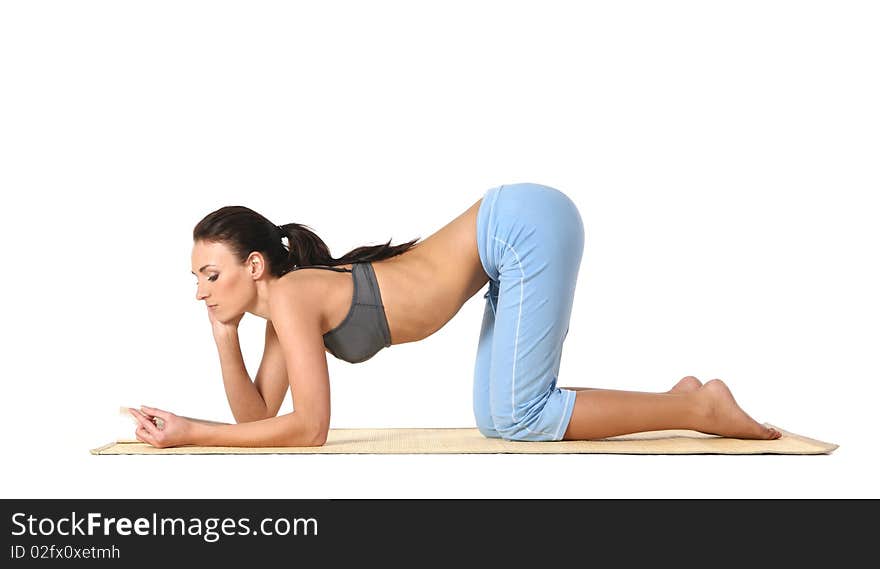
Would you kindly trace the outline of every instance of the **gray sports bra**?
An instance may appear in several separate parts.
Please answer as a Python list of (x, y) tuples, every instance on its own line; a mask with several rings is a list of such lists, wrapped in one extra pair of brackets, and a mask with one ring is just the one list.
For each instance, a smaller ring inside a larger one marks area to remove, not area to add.
[(360, 363), (369, 359), (382, 349), (391, 345), (390, 331), (385, 313), (377, 280), (371, 263), (352, 263), (352, 269), (316, 265), (297, 267), (290, 271), (308, 268), (315, 268), (353, 273), (353, 296), (350, 310), (342, 322), (336, 327), (323, 335), (324, 345), (336, 358), (351, 363)]

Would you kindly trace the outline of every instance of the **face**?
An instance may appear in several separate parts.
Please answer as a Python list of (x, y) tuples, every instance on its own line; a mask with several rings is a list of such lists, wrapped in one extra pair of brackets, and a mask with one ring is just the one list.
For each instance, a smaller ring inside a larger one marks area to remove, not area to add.
[(193, 244), (192, 257), (192, 271), (196, 278), (196, 300), (215, 306), (208, 309), (213, 311), (214, 318), (221, 322), (225, 322), (244, 313), (247, 307), (251, 305), (256, 295), (254, 274), (250, 267), (254, 259), (260, 262), (253, 268), (262, 267), (262, 259), (258, 254), (252, 253), (244, 264), (239, 263), (225, 244), (198, 241)]

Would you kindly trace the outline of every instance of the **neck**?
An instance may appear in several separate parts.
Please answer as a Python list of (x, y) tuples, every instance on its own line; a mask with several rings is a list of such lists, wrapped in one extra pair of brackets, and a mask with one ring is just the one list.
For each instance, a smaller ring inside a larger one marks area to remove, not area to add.
[(278, 277), (270, 279), (263, 279), (257, 280), (255, 284), (257, 293), (254, 302), (246, 311), (250, 313), (265, 319), (269, 321), (269, 302), (275, 282), (279, 281)]

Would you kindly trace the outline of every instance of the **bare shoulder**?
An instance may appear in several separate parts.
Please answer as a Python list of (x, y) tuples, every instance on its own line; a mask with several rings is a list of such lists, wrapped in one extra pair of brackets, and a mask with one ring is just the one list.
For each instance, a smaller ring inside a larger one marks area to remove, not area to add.
[(274, 323), (276, 319), (287, 320), (294, 317), (298, 318), (309, 317), (320, 319), (323, 305), (319, 293), (321, 283), (310, 275), (289, 274), (270, 283), (268, 303), (270, 319)]
[(317, 356), (326, 353), (322, 337), (323, 315), (322, 311), (323, 303), (319, 300), (309, 279), (301, 279), (305, 282), (294, 282), (300, 279), (289, 279), (288, 283), (280, 280), (272, 284), (269, 297), (268, 318), (288, 361), (306, 361), (311, 359), (314, 353), (314, 367), (321, 367)]

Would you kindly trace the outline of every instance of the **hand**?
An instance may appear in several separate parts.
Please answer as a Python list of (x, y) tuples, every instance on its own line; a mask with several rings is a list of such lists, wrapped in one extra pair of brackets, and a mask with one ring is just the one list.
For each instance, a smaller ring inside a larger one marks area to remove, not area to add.
[(192, 429), (192, 421), (163, 410), (142, 406), (140, 411), (129, 407), (129, 412), (134, 416), (139, 425), (134, 433), (138, 440), (158, 448), (163, 448), (183, 445), (189, 442)]
[(216, 311), (209, 308), (207, 310), (213, 333), (216, 338), (223, 335), (226, 335), (232, 332), (237, 332), (238, 326), (245, 313), (241, 314), (228, 321), (224, 322), (219, 321), (216, 317)]

